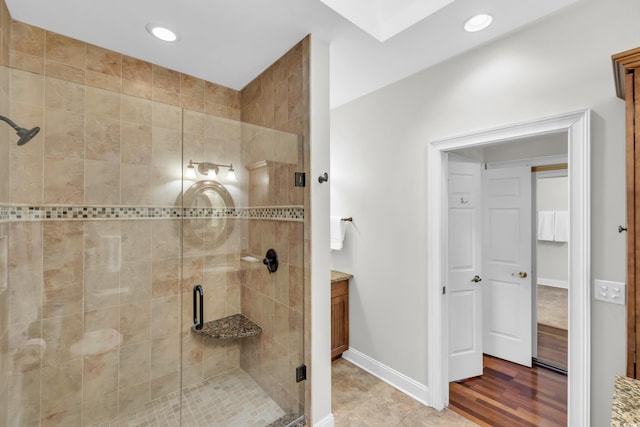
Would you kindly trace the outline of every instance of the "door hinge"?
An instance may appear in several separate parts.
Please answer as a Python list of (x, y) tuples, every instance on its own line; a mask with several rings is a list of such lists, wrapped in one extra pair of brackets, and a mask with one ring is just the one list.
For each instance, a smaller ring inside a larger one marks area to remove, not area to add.
[(296, 187), (305, 187), (306, 185), (306, 173), (302, 172), (295, 172), (295, 179), (294, 177)]
[(446, 293), (446, 287), (443, 286), (442, 289), (442, 294), (445, 295)]
[(307, 379), (307, 372), (306, 365), (302, 364), (296, 368), (296, 382), (298, 383)]

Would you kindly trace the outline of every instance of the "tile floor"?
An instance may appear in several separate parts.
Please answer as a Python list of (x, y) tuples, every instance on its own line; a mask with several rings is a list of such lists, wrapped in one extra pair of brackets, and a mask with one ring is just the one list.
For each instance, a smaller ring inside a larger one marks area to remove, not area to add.
[(470, 427), (476, 424), (447, 409), (441, 412), (425, 406), (382, 381), (345, 360), (341, 358), (332, 363), (332, 410), (335, 420), (335, 427), (412, 427), (431, 426), (435, 427), (454, 426)]
[[(182, 420), (182, 425), (190, 427), (264, 427), (285, 415), (284, 411), (264, 392), (252, 378), (241, 369), (237, 369), (208, 380), (196, 386), (185, 389), (183, 397)], [(180, 415), (179, 394), (176, 392), (165, 397), (151, 402), (135, 413), (127, 414), (109, 423), (100, 424), (101, 426), (118, 427), (146, 426), (163, 427), (179, 426)]]

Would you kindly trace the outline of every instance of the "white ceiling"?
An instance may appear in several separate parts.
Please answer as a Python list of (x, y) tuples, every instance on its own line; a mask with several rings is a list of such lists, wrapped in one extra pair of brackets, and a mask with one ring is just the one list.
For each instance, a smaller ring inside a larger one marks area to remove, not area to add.
[[(335, 107), (355, 99), (532, 22), (579, 0), (460, 0), (435, 2), (444, 7), (395, 35), (381, 42), (318, 0), (41, 0), (6, 0), (12, 17), (17, 20), (238, 90), (242, 88), (309, 33), (330, 44), (331, 106)], [(487, 30), (477, 33), (467, 33), (462, 29), (465, 19), (479, 12), (491, 13), (495, 22)], [(147, 33), (145, 26), (149, 22), (164, 24), (178, 32), (180, 40), (173, 44), (158, 41)], [(368, 0), (341, 0), (365, 5)], [(404, 5), (412, 2), (403, 0)]]

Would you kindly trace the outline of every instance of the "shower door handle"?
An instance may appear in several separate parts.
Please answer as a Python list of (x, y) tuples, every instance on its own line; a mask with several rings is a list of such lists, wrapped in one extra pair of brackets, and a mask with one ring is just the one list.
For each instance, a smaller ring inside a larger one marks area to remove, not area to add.
[[(193, 305), (194, 327), (197, 330), (201, 330), (204, 324), (203, 301), (203, 289), (201, 285), (196, 285), (193, 289)], [(198, 302), (199, 304), (199, 316), (198, 313)]]

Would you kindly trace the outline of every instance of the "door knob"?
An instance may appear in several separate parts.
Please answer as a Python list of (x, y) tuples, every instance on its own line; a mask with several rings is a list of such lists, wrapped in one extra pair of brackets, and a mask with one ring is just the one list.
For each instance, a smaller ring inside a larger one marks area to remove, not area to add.
[[(523, 271), (522, 271), (518, 273), (517, 276), (521, 278), (525, 278), (527, 277), (527, 273)], [(512, 276), (516, 276), (516, 274), (512, 273)]]
[(477, 283), (481, 281), (482, 280), (480, 276), (476, 275), (471, 279), (471, 282), (473, 282)]

